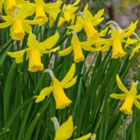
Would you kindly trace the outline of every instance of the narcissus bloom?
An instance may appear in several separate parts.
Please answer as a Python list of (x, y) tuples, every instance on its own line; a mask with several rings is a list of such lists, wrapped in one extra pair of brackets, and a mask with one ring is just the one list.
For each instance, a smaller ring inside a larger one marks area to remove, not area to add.
[[(138, 52), (140, 48), (140, 39), (138, 39), (138, 42), (135, 48), (133, 49), (131, 55), (130, 53), (129, 61), (134, 55), (134, 54)], [(139, 66), (140, 68), (140, 65)]]
[(89, 40), (85, 42), (80, 42), (78, 38), (74, 35), (73, 36), (71, 42), (71, 46), (70, 46), (64, 50), (63, 50), (59, 52), (58, 52), (60, 56), (64, 56), (70, 54), (73, 50), (74, 58), (74, 62), (78, 63), (78, 62), (86, 60), (85, 59), (85, 58), (83, 54), (82, 49), (86, 50), (87, 51), (95, 51), (93, 50), (95, 49), (90, 46), (94, 43), (93, 42)]
[(41, 90), (40, 95), (35, 97), (37, 97), (37, 98), (35, 102), (37, 103), (45, 99), (45, 96), (48, 96), (53, 90), (53, 94), (56, 104), (56, 109), (62, 109), (66, 107), (67, 105), (68, 107), (70, 103), (71, 103), (73, 102), (69, 99), (68, 98), (65, 94), (64, 90), (62, 89), (66, 89), (70, 87), (76, 83), (77, 77), (76, 75), (73, 79), (73, 77), (75, 73), (75, 64), (72, 64), (71, 68), (70, 69), (66, 75), (63, 79), (64, 80), (60, 81), (57, 79), (56, 79), (55, 75), (53, 78), (52, 85), (51, 87), (47, 87)]
[(137, 42), (137, 40), (135, 39), (131, 39), (125, 40), (125, 38), (130, 36), (134, 31), (136, 28), (137, 20), (132, 26), (131, 24), (131, 28), (128, 28), (130, 29), (124, 32), (120, 33), (119, 32), (116, 28), (113, 28), (111, 37), (110, 39), (102, 40), (97, 40), (93, 42), (96, 43), (94, 42), (99, 43), (104, 43), (106, 41), (105, 45), (101, 48), (97, 49), (98, 51), (101, 50), (107, 50), (112, 46), (113, 49), (112, 58), (115, 58), (116, 59), (120, 57), (120, 58), (125, 56), (126, 55), (128, 54), (123, 50), (122, 45), (123, 42), (127, 42), (129, 44), (133, 44)]
[(118, 75), (117, 74), (116, 79), (117, 83), (119, 88), (124, 92), (123, 94), (119, 94), (113, 93), (109, 96), (116, 99), (120, 99), (125, 101), (124, 102), (120, 108), (120, 111), (122, 111), (126, 114), (128, 115), (132, 114), (132, 107), (134, 103), (136, 107), (140, 109), (140, 104), (137, 99), (140, 99), (140, 95), (137, 95), (137, 90), (136, 86), (134, 82), (133, 83), (129, 92), (124, 85), (122, 83)]
[(102, 14), (103, 16), (104, 10), (105, 9), (100, 10), (97, 14), (95, 14), (94, 18), (88, 9), (87, 11), (88, 5), (89, 4), (87, 4), (84, 9), (83, 14), (84, 14), (82, 19), (81, 17), (80, 19), (80, 16), (77, 23), (76, 21), (76, 25), (70, 26), (66, 28), (76, 31), (74, 32), (80, 32), (84, 27), (84, 30), (86, 33), (88, 39), (94, 39), (99, 37), (97, 30), (92, 26), (95, 26), (99, 24), (99, 23), (103, 21), (104, 18), (101, 18)]
[(71, 20), (73, 20), (74, 14), (77, 10), (78, 10), (79, 6), (76, 7), (76, 5), (78, 5), (80, 1), (81, 0), (76, 0), (74, 4), (70, 4), (66, 5), (67, 4), (64, 5), (62, 11), (64, 15), (65, 20), (68, 22)]
[(31, 31), (32, 31), (32, 29), (30, 25), (31, 23), (31, 25), (36, 24), (41, 21), (29, 20), (24, 19), (28, 16), (28, 11), (23, 8), (21, 8), (18, 12), (16, 16), (17, 17), (7, 16), (2, 16), (2, 18), (7, 22), (1, 23), (0, 24), (0, 28), (5, 28), (11, 26), (10, 31), (10, 36), (11, 36), (13, 40), (22, 40), (24, 38), (25, 34), (25, 32), (28, 33)]
[(4, 8), (6, 13), (7, 13), (7, 15), (13, 16), (14, 14), (15, 9), (18, 8), (19, 8), (24, 5), (28, 3), (29, 3), (29, 1), (21, 0), (1, 0), (0, 2), (0, 6), (4, 4)]
[(26, 52), (26, 60), (29, 59), (29, 66), (28, 70), (32, 72), (35, 72), (40, 70), (40, 71), (44, 70), (44, 67), (42, 63), (41, 62), (41, 55), (42, 57), (44, 53), (45, 54), (52, 52), (56, 52), (59, 48), (59, 47), (52, 49), (51, 49), (57, 41), (59, 37), (59, 34), (58, 33), (50, 37), (43, 42), (40, 43), (37, 41), (31, 31), (28, 38), (27, 46), (28, 45), (29, 47), (23, 50), (16, 52), (8, 52), (8, 56), (9, 55), (14, 58), (16, 59), (16, 63), (22, 63), (23, 61), (23, 57)]
[[(54, 124), (55, 127), (56, 125), (59, 127), (54, 129), (56, 130), (56, 131), (54, 140), (67, 140), (71, 137), (73, 133), (76, 128), (75, 126), (74, 128), (72, 116), (70, 116), (66, 122), (65, 122), (60, 126), (57, 125), (59, 125), (58, 121), (56, 117), (51, 118), (51, 119)], [(91, 133), (90, 133), (86, 135), (76, 139), (72, 139), (75, 140), (87, 140), (91, 137)]]
[(35, 12), (35, 18), (33, 19), (38, 20), (40, 19), (41, 21), (37, 24), (40, 26), (44, 24), (48, 21), (48, 16), (47, 18), (46, 13), (51, 14), (55, 14), (60, 12), (59, 6), (60, 8), (61, 4), (61, 1), (59, 1), (55, 3), (49, 3), (45, 4), (43, 0), (33, 0), (36, 2), (34, 3), (27, 4), (29, 5), (27, 6), (29, 11), (29, 15), (33, 15)]

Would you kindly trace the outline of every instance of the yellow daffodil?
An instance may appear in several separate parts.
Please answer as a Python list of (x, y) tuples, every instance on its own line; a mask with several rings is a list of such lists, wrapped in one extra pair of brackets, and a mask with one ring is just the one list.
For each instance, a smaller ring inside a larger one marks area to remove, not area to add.
[(44, 67), (42, 63), (41, 62), (41, 55), (42, 57), (44, 53), (45, 54), (52, 52), (56, 52), (59, 48), (59, 47), (52, 49), (51, 49), (57, 41), (59, 37), (59, 34), (58, 33), (45, 40), (45, 41), (40, 43), (37, 41), (31, 31), (29, 34), (27, 45), (29, 46), (29, 47), (23, 50), (16, 52), (8, 52), (8, 55), (16, 59), (16, 63), (22, 63), (23, 61), (23, 57), (26, 52), (26, 60), (29, 59), (29, 66), (28, 70), (32, 72), (35, 72), (40, 70), (41, 72), (44, 68)]
[(110, 47), (111, 45), (113, 49), (112, 58), (116, 58), (115, 59), (120, 57), (120, 58), (125, 56), (126, 55), (128, 54), (123, 50), (122, 45), (123, 42), (126, 42), (130, 44), (133, 44), (137, 42), (137, 40), (135, 39), (131, 40), (133, 39), (124, 40), (124, 38), (128, 37), (133, 33), (136, 28), (137, 21), (130, 27), (132, 28), (128, 28), (130, 29), (124, 32), (120, 33), (119, 32), (116, 28), (113, 28), (112, 33), (112, 35), (110, 39), (102, 40), (97, 40), (92, 42), (97, 43), (105, 43), (105, 45), (101, 48), (97, 49), (98, 51), (103, 50), (108, 50)]
[(140, 99), (140, 95), (137, 95), (137, 89), (134, 82), (133, 83), (131, 87), (130, 91), (128, 91), (121, 81), (118, 75), (117, 74), (116, 79), (117, 83), (119, 88), (124, 92), (123, 94), (119, 94), (113, 93), (109, 96), (116, 99), (120, 99), (125, 101), (124, 102), (120, 108), (120, 111), (122, 111), (126, 114), (128, 115), (132, 114), (132, 107), (134, 103), (136, 107), (140, 109), (140, 104), (137, 99)]
[[(54, 140), (68, 140), (72, 135), (75, 129), (75, 127), (73, 125), (73, 120), (71, 115), (66, 122), (65, 122), (60, 126), (58, 126), (58, 128), (56, 130), (55, 136)], [(79, 138), (73, 139), (74, 140), (87, 140), (91, 137), (91, 133), (88, 134)], [(56, 118), (56, 117), (51, 118), (52, 122), (53, 120), (54, 126), (56, 126), (55, 124), (59, 125), (58, 121)]]
[[(135, 53), (139, 52), (140, 46), (140, 39), (138, 39), (138, 42), (135, 48), (133, 49), (131, 54), (130, 55), (129, 60), (133, 57)], [(140, 68), (140, 65), (139, 66)]]
[[(57, 16), (57, 15), (58, 14), (50, 14), (49, 17), (49, 24), (51, 28), (53, 24), (56, 20)], [(65, 19), (60, 16), (57, 27), (60, 27), (65, 21)]]
[(53, 94), (56, 104), (56, 109), (62, 109), (69, 105), (72, 101), (66, 96), (64, 91), (63, 88), (66, 89), (70, 87), (76, 83), (77, 77), (77, 76), (73, 78), (73, 77), (75, 73), (75, 64), (72, 64), (71, 68), (70, 69), (66, 75), (63, 79), (64, 80), (60, 81), (58, 79), (57, 80), (55, 76), (53, 76), (52, 86), (51, 87), (47, 87), (41, 90), (39, 97), (38, 95), (36, 100), (35, 102), (37, 103), (45, 99), (45, 96), (48, 96), (53, 90)]
[(65, 20), (68, 22), (70, 22), (70, 20), (73, 20), (74, 16), (75, 18), (74, 13), (78, 10), (79, 6), (76, 7), (76, 5), (78, 5), (80, 1), (81, 0), (76, 0), (74, 4), (70, 4), (66, 5), (67, 4), (64, 5), (62, 11), (64, 15)]
[(83, 13), (83, 15), (84, 13), (83, 18), (79, 18), (78, 21), (77, 23), (76, 21), (76, 25), (67, 27), (67, 28), (76, 31), (74, 32), (78, 32), (81, 31), (84, 27), (84, 30), (86, 33), (88, 39), (92, 39), (99, 38), (99, 35), (97, 31), (93, 26), (95, 26), (99, 24), (99, 23), (103, 21), (104, 18), (101, 18), (102, 14), (103, 16), (104, 10), (105, 9), (100, 10), (97, 14), (95, 14), (94, 18), (88, 9), (87, 11), (88, 5), (89, 4), (87, 4), (84, 9)]
[(3, 5), (4, 3), (4, 7), (6, 14), (7, 12), (7, 15), (13, 16), (14, 14), (14, 12), (16, 8), (20, 8), (21, 6), (26, 4), (30, 2), (29, 1), (21, 0), (1, 0), (0, 3), (0, 5)]
[(29, 11), (29, 15), (33, 15), (35, 12), (35, 18), (33, 19), (38, 20), (40, 19), (41, 21), (37, 24), (40, 26), (44, 24), (48, 21), (48, 16), (47, 18), (46, 13), (51, 14), (55, 14), (60, 12), (59, 6), (60, 8), (61, 4), (61, 1), (54, 3), (49, 3), (45, 4), (43, 0), (33, 0), (36, 2), (34, 3), (27, 4), (29, 5), (27, 6)]
[(94, 51), (94, 48), (91, 47), (92, 43), (93, 45), (92, 41), (89, 40), (89, 41), (84, 42), (80, 42), (78, 38), (74, 35), (73, 36), (71, 42), (71, 46), (70, 46), (64, 50), (63, 50), (59, 52), (58, 52), (60, 56), (64, 56), (70, 54), (73, 50), (74, 56), (74, 62), (78, 63), (78, 62), (86, 60), (85, 59), (85, 58), (83, 54), (82, 49), (86, 50), (87, 51)]
[(8, 16), (2, 16), (2, 18), (7, 22), (1, 23), (0, 24), (0, 28), (5, 28), (9, 26), (11, 26), (10, 31), (10, 36), (11, 36), (13, 40), (22, 40), (24, 38), (25, 34), (25, 32), (28, 33), (31, 31), (32, 31), (32, 29), (30, 25), (31, 23), (31, 25), (36, 24), (41, 21), (29, 20), (24, 19), (28, 16), (28, 11), (24, 9), (26, 8), (21, 8), (17, 13), (16, 17)]

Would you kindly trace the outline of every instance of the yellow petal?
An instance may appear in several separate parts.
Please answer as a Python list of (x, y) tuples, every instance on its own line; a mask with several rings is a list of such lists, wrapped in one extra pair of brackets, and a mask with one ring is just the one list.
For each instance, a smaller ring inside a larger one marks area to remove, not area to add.
[(63, 85), (70, 81), (73, 77), (74, 76), (76, 67), (74, 63), (73, 63), (70, 69), (67, 73), (66, 75), (61, 82), (61, 85)]
[(70, 54), (72, 52), (73, 48), (74, 47), (70, 46), (69, 47), (59, 52), (58, 51), (59, 56), (64, 56)]
[(83, 12), (85, 16), (84, 20), (85, 22), (89, 22), (92, 21), (93, 17), (93, 16), (89, 10), (86, 10)]
[(39, 95), (35, 97), (37, 97), (38, 98), (34, 101), (37, 103), (40, 102), (45, 99), (46, 95), (47, 96), (52, 92), (53, 88), (54, 87), (47, 87), (43, 89), (42, 89)]
[(127, 94), (128, 92), (128, 91), (121, 81), (118, 74), (117, 73), (116, 79), (118, 86), (123, 92)]
[(137, 93), (137, 89), (134, 82), (133, 83), (129, 92), (131, 93), (129, 94), (136, 96)]
[(56, 131), (54, 140), (65, 140), (69, 139), (72, 135), (73, 131), (73, 121), (71, 115), (68, 120), (62, 124), (60, 128)]
[(33, 34), (32, 33), (31, 31), (29, 34), (27, 45), (27, 46), (31, 48), (34, 47), (38, 46), (39, 43), (38, 42), (35, 38)]
[(23, 56), (28, 49), (26, 49), (16, 52), (7, 52), (7, 54), (13, 58), (17, 59), (16, 60), (16, 63), (22, 63), (23, 61)]
[(74, 34), (71, 41), (71, 44), (80, 44), (80, 42), (78, 38), (78, 36), (77, 38)]
[(140, 99), (140, 95), (136, 95), (136, 98), (139, 99)]
[(11, 25), (13, 23), (15, 19), (11, 16), (0, 16), (2, 17), (4, 21), (11, 22)]
[(113, 29), (112, 34), (112, 38), (118, 38), (120, 35), (118, 31), (114, 28)]
[(51, 52), (57, 52), (55, 51), (59, 50), (60, 47), (56, 47), (56, 48), (49, 50), (41, 50), (39, 51), (43, 54), (47, 54)]
[(74, 6), (75, 6), (79, 4), (80, 2), (80, 0), (76, 0), (74, 4), (71, 5)]
[(66, 11), (62, 12), (64, 13), (64, 16), (65, 20), (69, 22), (71, 19), (71, 13), (70, 13)]
[(91, 22), (92, 25), (95, 26), (102, 22), (104, 19), (105, 18), (102, 18), (92, 21)]
[(50, 14), (55, 14), (60, 12), (59, 6), (60, 7), (61, 6), (61, 2), (58, 2), (54, 3), (48, 3), (44, 5), (45, 11), (46, 12)]
[(30, 33), (32, 31), (32, 27), (26, 22), (23, 21), (23, 29), (26, 33)]
[(112, 98), (124, 100), (126, 98), (126, 94), (119, 94), (113, 93), (109, 96)]
[(26, 4), (25, 6), (23, 6), (19, 9), (17, 13), (16, 18), (21, 19), (26, 19), (24, 18), (28, 17), (28, 12)]
[(35, 0), (33, 1), (37, 4), (44, 4), (44, 1), (42, 0)]
[(62, 85), (62, 86), (64, 89), (68, 88), (72, 86), (76, 83), (77, 79), (77, 75), (76, 77), (74, 77), (71, 81), (67, 83)]
[(86, 135), (76, 139), (72, 139), (75, 140), (87, 140), (91, 137), (91, 133), (90, 133)]
[(6, 23), (0, 23), (0, 28), (5, 28), (11, 25), (13, 23), (9, 22), (4, 22)]
[(40, 43), (39, 42), (39, 47), (41, 50), (50, 49), (53, 47), (58, 40), (59, 39), (59, 35), (57, 32), (56, 34), (50, 37), (44, 41)]
[(66, 28), (76, 31), (74, 32), (80, 32), (84, 26), (84, 24), (79, 24), (78, 25), (70, 26)]
[(136, 98), (134, 101), (135, 106), (139, 109), (140, 109), (140, 104), (138, 100)]
[(104, 13), (104, 9), (100, 9), (102, 10), (99, 10), (97, 14), (95, 14), (92, 20), (96, 20), (100, 18), (101, 18), (101, 17)]

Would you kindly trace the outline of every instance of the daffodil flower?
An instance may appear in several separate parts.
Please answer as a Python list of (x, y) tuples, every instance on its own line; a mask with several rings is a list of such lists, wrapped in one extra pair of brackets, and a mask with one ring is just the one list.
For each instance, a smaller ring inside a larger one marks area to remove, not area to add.
[(2, 16), (2, 18), (7, 22), (1, 23), (0, 24), (0, 28), (5, 28), (11, 26), (10, 29), (10, 36), (11, 36), (13, 40), (22, 40), (24, 38), (25, 34), (25, 32), (28, 33), (31, 31), (32, 31), (32, 29), (30, 25), (31, 23), (31, 25), (36, 24), (41, 21), (37, 20), (28, 20), (24, 19), (28, 16), (28, 11), (24, 9), (26, 8), (24, 7), (20, 9), (19, 9), (17, 13), (16, 17), (8, 16)]
[(35, 72), (40, 70), (40, 71), (44, 70), (44, 67), (42, 63), (41, 62), (41, 55), (42, 57), (44, 53), (45, 54), (52, 52), (56, 52), (59, 48), (59, 47), (52, 49), (51, 49), (57, 41), (59, 37), (59, 34), (58, 33), (50, 37), (43, 42), (40, 43), (37, 41), (31, 31), (29, 34), (27, 45), (29, 46), (29, 47), (23, 50), (16, 52), (8, 52), (8, 55), (16, 59), (16, 63), (22, 63), (23, 61), (24, 54), (26, 53), (26, 60), (29, 59), (29, 66), (28, 70), (32, 72)]
[(4, 3), (4, 7), (5, 11), (8, 15), (13, 16), (14, 12), (16, 8), (19, 8), (24, 5), (28, 3), (29, 3), (29, 1), (21, 0), (2, 0), (0, 1), (0, 5), (1, 7)]
[(71, 22), (69, 21), (75, 19), (72, 17), (76, 17), (74, 15), (74, 13), (78, 10), (79, 6), (76, 7), (76, 5), (78, 5), (80, 1), (81, 0), (76, 0), (74, 4), (70, 4), (66, 5), (67, 4), (64, 5), (62, 11), (64, 15), (65, 20), (68, 22)]
[[(56, 20), (57, 16), (57, 15), (58, 14), (50, 14), (49, 17), (49, 24), (51, 28), (53, 24)], [(60, 27), (65, 21), (65, 19), (60, 16), (57, 27)]]
[(78, 62), (86, 60), (85, 59), (85, 58), (83, 54), (82, 49), (86, 50), (87, 51), (94, 51), (95, 49), (90, 46), (94, 43), (93, 42), (89, 40), (89, 41), (84, 42), (80, 42), (78, 38), (74, 35), (73, 36), (71, 42), (71, 46), (70, 46), (64, 50), (60, 51), (61, 52), (58, 52), (60, 56), (64, 56), (70, 54), (73, 50), (74, 56), (74, 62), (78, 63)]
[[(138, 52), (140, 48), (140, 39), (138, 39), (138, 42), (135, 48), (133, 49), (131, 55), (130, 53), (129, 61), (134, 55), (134, 54)], [(140, 65), (139, 66), (140, 68)]]
[(49, 3), (45, 4), (43, 0), (33, 0), (36, 2), (34, 3), (27, 4), (29, 5), (27, 6), (29, 11), (29, 15), (33, 15), (35, 12), (35, 18), (33, 19), (38, 20), (40, 19), (41, 21), (37, 24), (40, 26), (44, 24), (48, 21), (48, 16), (47, 18), (46, 13), (51, 14), (55, 14), (60, 12), (59, 6), (60, 8), (61, 4), (61, 1), (54, 3)]
[(121, 107), (120, 106), (120, 111), (121, 111), (128, 115), (132, 114), (132, 107), (134, 103), (136, 107), (140, 109), (140, 104), (137, 99), (140, 99), (140, 95), (137, 95), (137, 90), (136, 86), (134, 82), (133, 83), (131, 87), (130, 91), (128, 91), (121, 81), (118, 75), (117, 74), (116, 79), (117, 83), (119, 88), (124, 92), (123, 94), (119, 94), (113, 93), (109, 96), (116, 99), (119, 99), (124, 100), (124, 101)]
[(74, 32), (80, 32), (84, 27), (84, 30), (86, 33), (88, 39), (93, 39), (99, 37), (97, 30), (92, 26), (95, 26), (99, 24), (99, 23), (103, 21), (104, 18), (101, 18), (102, 14), (103, 16), (104, 10), (105, 9), (100, 10), (97, 14), (95, 14), (94, 18), (88, 9), (87, 11), (88, 5), (88, 3), (85, 7), (83, 12), (84, 16), (83, 18), (79, 18), (78, 21), (77, 23), (76, 21), (76, 25), (70, 26), (66, 28), (76, 31)]
[[(77, 127), (74, 127), (72, 116), (70, 116), (66, 122), (64, 122), (60, 127), (58, 121), (56, 117), (51, 118), (52, 122), (53, 122), (55, 127), (58, 127), (54, 129), (57, 131), (55, 132), (55, 136), (54, 140), (68, 140), (71, 136), (72, 138), (72, 135), (74, 131), (76, 128)], [(76, 139), (72, 139), (75, 140), (87, 140), (91, 137), (91, 133), (90, 133), (86, 135)]]
[(130, 29), (124, 32), (120, 33), (119, 32), (116, 28), (113, 28), (111, 37), (110, 39), (102, 40), (96, 40), (92, 42), (97, 43), (104, 43), (106, 44), (102, 47), (96, 50), (100, 51), (103, 50), (107, 50), (112, 46), (113, 49), (112, 58), (116, 58), (115, 59), (120, 57), (120, 58), (125, 56), (126, 55), (128, 54), (123, 50), (122, 45), (123, 42), (126, 42), (130, 44), (133, 44), (137, 42), (137, 39), (134, 39), (124, 40), (124, 38), (128, 37), (133, 33), (136, 28), (137, 21), (130, 27), (132, 28), (128, 28)]
[(37, 97), (37, 98), (35, 102), (37, 103), (45, 99), (45, 96), (48, 96), (53, 90), (53, 94), (56, 104), (56, 109), (62, 109), (66, 107), (67, 105), (68, 107), (71, 102), (72, 104), (72, 101), (66, 96), (64, 91), (63, 88), (66, 89), (70, 87), (76, 83), (77, 77), (77, 76), (73, 78), (73, 77), (75, 73), (75, 64), (72, 64), (71, 68), (70, 69), (66, 75), (63, 79), (64, 80), (60, 81), (58, 79), (57, 80), (55, 76), (53, 76), (52, 86), (51, 87), (47, 87), (41, 90), (40, 95), (35, 97)]

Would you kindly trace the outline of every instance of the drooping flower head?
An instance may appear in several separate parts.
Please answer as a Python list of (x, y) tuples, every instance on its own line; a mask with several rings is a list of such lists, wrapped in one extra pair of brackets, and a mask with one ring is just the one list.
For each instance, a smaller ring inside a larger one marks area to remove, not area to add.
[(34, 3), (27, 4), (29, 5), (27, 6), (29, 11), (29, 15), (33, 15), (35, 12), (35, 18), (33, 19), (38, 20), (42, 20), (37, 24), (40, 26), (44, 24), (48, 21), (48, 16), (47, 18), (46, 13), (51, 14), (56, 14), (60, 12), (59, 6), (60, 8), (61, 4), (61, 1), (59, 1), (55, 3), (49, 3), (45, 4), (43, 0), (33, 0), (36, 2)]
[(41, 55), (42, 57), (44, 53), (45, 54), (52, 52), (56, 52), (59, 48), (59, 47), (52, 49), (51, 49), (57, 41), (59, 37), (59, 34), (58, 33), (45, 40), (45, 41), (40, 43), (37, 41), (31, 31), (28, 38), (27, 46), (28, 44), (28, 48), (25, 49), (17, 52), (8, 52), (8, 56), (9, 55), (14, 58), (16, 59), (16, 63), (22, 63), (23, 61), (23, 57), (26, 52), (26, 60), (29, 59), (29, 66), (28, 70), (32, 72), (35, 72), (40, 70), (40, 71), (44, 70), (44, 67), (42, 63), (41, 62)]
[[(55, 131), (55, 136), (54, 140), (68, 140), (71, 136), (72, 138), (72, 135), (74, 131), (76, 128), (77, 127), (74, 127), (72, 116), (70, 116), (66, 122), (65, 122), (60, 126), (58, 121), (56, 117), (51, 118), (51, 119), (54, 124), (54, 125), (56, 132)], [(76, 139), (72, 139), (75, 140), (87, 140), (91, 137), (91, 133), (90, 133), (86, 135)]]
[(136, 22), (130, 25), (130, 27), (126, 28), (128, 29), (122, 32), (120, 32), (115, 28), (112, 29), (112, 33), (111, 38), (104, 40), (96, 40), (92, 42), (97, 43), (104, 43), (106, 44), (102, 47), (96, 50), (100, 51), (103, 50), (108, 50), (112, 45), (112, 58), (116, 58), (115, 59), (123, 57), (128, 54), (123, 50), (122, 45), (122, 43), (127, 42), (129, 44), (133, 44), (137, 42), (137, 41), (138, 40), (134, 39), (125, 40), (125, 38), (130, 36), (134, 31), (136, 29), (137, 21)]
[(11, 36), (13, 40), (22, 40), (24, 38), (25, 34), (25, 32), (28, 33), (31, 31), (32, 31), (32, 29), (30, 25), (30, 24), (33, 25), (31, 24), (36, 24), (41, 21), (39, 21), (31, 20), (33, 21), (29, 20), (24, 19), (28, 16), (28, 11), (24, 9), (27, 7), (21, 7), (23, 8), (19, 9), (15, 17), (9, 16), (2, 16), (3, 20), (7, 21), (3, 23), (0, 23), (0, 28), (5, 28), (11, 26), (10, 29), (10, 36)]
[(87, 4), (84, 9), (83, 14), (83, 16), (78, 18), (78, 22), (76, 22), (76, 25), (70, 26), (66, 28), (76, 31), (74, 32), (80, 32), (84, 27), (84, 30), (86, 33), (88, 39), (95, 39), (97, 38), (98, 40), (99, 36), (98, 31), (92, 26), (95, 26), (99, 24), (99, 23), (103, 21), (104, 18), (101, 18), (102, 14), (103, 16), (104, 10), (105, 9), (100, 10), (97, 14), (94, 15), (96, 16), (92, 16), (92, 15), (88, 9), (88, 4)]
[(77, 77), (76, 75), (73, 79), (73, 77), (75, 73), (75, 64), (72, 64), (71, 68), (70, 69), (66, 75), (63, 79), (64, 80), (60, 81), (54, 76), (53, 75), (52, 85), (51, 87), (47, 87), (41, 90), (40, 94), (37, 96), (36, 96), (37, 98), (35, 102), (37, 103), (45, 99), (45, 96), (48, 96), (53, 90), (53, 94), (56, 104), (56, 109), (62, 109), (66, 107), (67, 105), (68, 107), (70, 103), (71, 103), (73, 102), (69, 99), (68, 98), (65, 93), (63, 89), (66, 89), (70, 87), (76, 83)]
[(14, 14), (15, 9), (17, 8), (21, 8), (21, 6), (22, 6), (29, 3), (29, 1), (21, 0), (1, 0), (0, 3), (0, 5), (3, 5), (4, 3), (4, 8), (7, 15), (13, 16)]
[(118, 75), (117, 74), (116, 79), (117, 83), (119, 88), (124, 92), (123, 94), (119, 94), (113, 93), (109, 96), (116, 99), (119, 99), (124, 100), (124, 101), (121, 107), (120, 106), (120, 111), (121, 111), (128, 115), (132, 114), (132, 107), (134, 103), (136, 107), (140, 109), (140, 104), (137, 99), (140, 99), (140, 95), (137, 95), (137, 89), (135, 84), (137, 84), (133, 82), (132, 86), (131, 87), (130, 91), (128, 91), (121, 81)]
[(92, 43), (93, 45), (92, 41), (88, 40), (90, 41), (80, 42), (77, 36), (75, 35), (73, 35), (71, 42), (71, 46), (70, 46), (64, 50), (60, 51), (61, 52), (58, 52), (60, 56), (64, 56), (70, 54), (73, 50), (74, 58), (74, 62), (78, 63), (78, 62), (86, 60), (85, 59), (85, 58), (83, 54), (82, 49), (86, 50), (87, 51), (94, 51), (94, 48), (91, 47)]
[(69, 21), (74, 19), (72, 18), (75, 17), (74, 13), (78, 10), (79, 6), (75, 6), (79, 4), (80, 0), (76, 0), (74, 4), (67, 4), (69, 5), (64, 4), (62, 11), (64, 15), (65, 20), (68, 22), (71, 22)]

